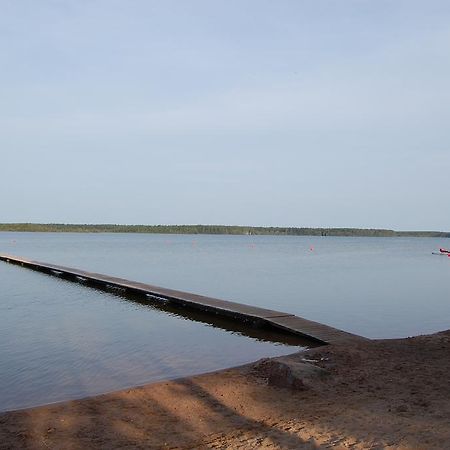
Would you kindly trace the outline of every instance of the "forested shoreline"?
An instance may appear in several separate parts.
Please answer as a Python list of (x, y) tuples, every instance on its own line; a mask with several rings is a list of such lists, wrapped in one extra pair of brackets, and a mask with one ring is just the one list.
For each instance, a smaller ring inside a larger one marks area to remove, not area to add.
[(450, 238), (450, 232), (434, 231), (400, 231), (385, 229), (336, 228), (285, 227), (265, 227), (243, 226), (213, 225), (130, 225), (108, 224), (67, 224), (11, 223), (2, 223), (0, 227), (0, 231), (31, 232), (61, 232), (136, 233), (179, 234), (212, 234), (235, 235), (277, 235), (300, 236), (355, 236), (378, 237), (397, 237), (401, 236), (420, 237), (435, 237)]

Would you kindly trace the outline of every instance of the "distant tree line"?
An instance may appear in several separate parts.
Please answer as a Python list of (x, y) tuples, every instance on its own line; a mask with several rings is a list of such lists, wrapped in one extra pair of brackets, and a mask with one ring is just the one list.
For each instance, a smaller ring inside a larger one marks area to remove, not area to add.
[(48, 224), (26, 223), (5, 223), (0, 225), (0, 231), (33, 232), (86, 232), (117, 233), (148, 233), (171, 234), (210, 234), (233, 235), (274, 235), (297, 236), (350, 236), (383, 237), (407, 236), (412, 237), (433, 237), (450, 238), (450, 232), (430, 231), (397, 231), (386, 229), (335, 228), (280, 227), (227, 226), (223, 225), (128, 225), (106, 224)]

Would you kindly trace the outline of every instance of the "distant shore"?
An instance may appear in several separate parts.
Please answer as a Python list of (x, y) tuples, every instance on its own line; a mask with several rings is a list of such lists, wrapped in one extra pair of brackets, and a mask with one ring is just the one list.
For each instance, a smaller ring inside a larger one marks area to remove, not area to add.
[(23, 232), (65, 232), (88, 233), (138, 233), (161, 234), (202, 234), (225, 235), (265, 235), (288, 236), (328, 236), (383, 237), (423, 237), (450, 238), (450, 232), (440, 231), (400, 231), (385, 229), (338, 228), (283, 227), (230, 226), (226, 225), (129, 225), (107, 224), (61, 224), (53, 223), (49, 224), (37, 223), (1, 223), (0, 231)]
[(116, 449), (124, 448), (221, 449), (294, 449), (330, 448), (343, 449), (450, 449), (450, 357), (450, 331), (405, 339), (381, 340), (325, 346), (282, 358), (293, 364), (312, 365), (327, 373), (298, 389), (268, 385), (267, 374), (261, 369), (267, 361), (203, 375), (138, 387), (85, 399), (14, 412), (0, 414), (0, 448), (42, 449), (53, 448), (81, 449), (85, 450), (101, 448)]

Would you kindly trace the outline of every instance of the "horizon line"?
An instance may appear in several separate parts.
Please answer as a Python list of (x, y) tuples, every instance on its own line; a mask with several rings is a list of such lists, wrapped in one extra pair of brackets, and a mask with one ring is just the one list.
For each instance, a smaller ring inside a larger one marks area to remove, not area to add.
[(1, 228), (9, 227), (28, 226), (32, 227), (35, 226), (42, 227), (40, 226), (82, 227), (137, 227), (160, 228), (166, 228), (175, 227), (179, 228), (188, 227), (203, 227), (207, 228), (212, 227), (248, 229), (279, 230), (309, 230), (332, 231), (374, 231), (400, 233), (437, 233), (448, 234), (450, 231), (444, 230), (420, 230), (416, 229), (402, 230), (387, 228), (366, 227), (346, 226), (333, 227), (325, 226), (303, 226), (261, 225), (244, 225), (204, 224), (199, 223), (195, 224), (146, 224), (114, 223), (58, 222), (1, 222), (0, 224), (0, 231), (8, 231)]

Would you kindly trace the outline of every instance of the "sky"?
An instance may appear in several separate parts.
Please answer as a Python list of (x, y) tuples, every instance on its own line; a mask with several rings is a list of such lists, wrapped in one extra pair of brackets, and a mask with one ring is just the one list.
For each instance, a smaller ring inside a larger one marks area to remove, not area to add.
[(0, 0), (0, 222), (159, 224), (215, 224), (273, 226), (390, 228), (401, 230), (450, 230), (450, 1), (319, 0), (164, 0)]

